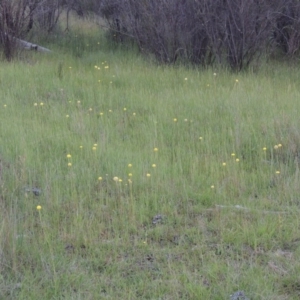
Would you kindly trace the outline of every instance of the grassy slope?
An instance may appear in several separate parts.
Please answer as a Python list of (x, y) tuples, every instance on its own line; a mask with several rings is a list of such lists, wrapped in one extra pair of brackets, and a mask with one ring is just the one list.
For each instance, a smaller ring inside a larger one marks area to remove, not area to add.
[[(153, 299), (228, 299), (231, 293), (241, 289), (252, 299), (298, 299), (299, 295), (299, 137), (299, 71), (285, 66), (267, 66), (257, 74), (245, 73), (236, 75), (225, 71), (188, 69), (181, 67), (160, 67), (145, 61), (134, 53), (110, 49), (96, 34), (82, 39), (82, 32), (76, 36), (71, 33), (51, 46), (56, 52), (52, 55), (27, 55), (26, 59), (10, 64), (2, 63), (0, 71), (0, 152), (1, 166), (0, 296), (6, 299)], [(25, 190), (32, 187), (40, 188), (42, 192), (39, 197)], [(152, 219), (157, 214), (164, 215), (161, 223), (153, 226)], [(247, 210), (235, 208), (234, 205), (246, 206)], [(35, 210), (37, 205), (43, 206), (40, 211)]]

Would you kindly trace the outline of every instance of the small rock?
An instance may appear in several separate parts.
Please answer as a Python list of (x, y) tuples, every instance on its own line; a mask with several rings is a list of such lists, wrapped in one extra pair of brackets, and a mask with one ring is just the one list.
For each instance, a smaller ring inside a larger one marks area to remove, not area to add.
[(39, 196), (41, 194), (41, 190), (38, 188), (32, 188), (32, 191), (35, 196)]
[(152, 224), (155, 225), (160, 224), (158, 223), (162, 223), (164, 217), (162, 215), (158, 214), (159, 215), (154, 216), (152, 220)]
[(72, 244), (68, 244), (65, 246), (65, 250), (69, 253), (74, 253), (75, 249), (75, 248)]
[(25, 192), (27, 193), (32, 192), (35, 196), (39, 196), (41, 194), (41, 190), (39, 188), (33, 187), (27, 187), (26, 189), (25, 187)]
[(238, 291), (236, 292), (230, 296), (230, 300), (251, 300), (247, 297), (246, 297), (243, 291)]

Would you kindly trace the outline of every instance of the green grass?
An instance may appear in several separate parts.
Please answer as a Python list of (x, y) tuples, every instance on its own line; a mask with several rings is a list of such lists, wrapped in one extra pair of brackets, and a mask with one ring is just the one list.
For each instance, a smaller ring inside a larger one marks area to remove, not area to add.
[[(2, 63), (0, 71), (0, 183), (1, 187), (0, 202), (0, 299), (228, 299), (236, 290), (244, 290), (249, 299), (298, 299), (300, 295), (299, 173), (300, 133), (299, 70), (282, 65), (266, 65), (258, 72), (233, 74), (225, 70), (205, 70), (180, 66), (159, 66), (133, 52), (111, 47), (97, 34), (91, 34), (82, 40), (83, 32), (72, 33), (44, 45), (55, 50), (52, 55), (23, 54), (23, 59), (12, 63)], [(162, 222), (154, 225), (151, 220), (158, 214), (163, 215)], [(41, 194), (37, 197), (30, 191), (31, 187), (41, 189)]]

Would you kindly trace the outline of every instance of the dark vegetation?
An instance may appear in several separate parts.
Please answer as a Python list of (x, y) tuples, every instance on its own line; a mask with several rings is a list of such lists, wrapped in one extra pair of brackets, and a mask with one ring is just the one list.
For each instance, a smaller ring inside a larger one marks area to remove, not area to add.
[(67, 11), (67, 31), (69, 13), (73, 11), (82, 17), (87, 14), (92, 13), (101, 16), (106, 22), (110, 38), (114, 39), (118, 43), (134, 42), (141, 52), (154, 55), (158, 62), (172, 64), (178, 61), (207, 66), (214, 64), (228, 65), (233, 70), (238, 71), (248, 67), (253, 61), (257, 61), (261, 56), (268, 57), (272, 56), (298, 58), (300, 45), (300, 1), (296, 0), (171, 0), (149, 0), (145, 1), (127, 0), (65, 0), (61, 1), (45, 0), (0, 0), (0, 37), (4, 55), (7, 60), (11, 60), (15, 52), (14, 37), (23, 38), (35, 27), (40, 30), (51, 32), (56, 26), (62, 11)]

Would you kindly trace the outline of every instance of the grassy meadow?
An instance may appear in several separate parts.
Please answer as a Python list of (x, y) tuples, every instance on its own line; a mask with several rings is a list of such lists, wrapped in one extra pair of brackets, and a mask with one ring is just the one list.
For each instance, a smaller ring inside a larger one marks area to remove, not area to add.
[(235, 74), (223, 69), (207, 69), (179, 66), (160, 66), (132, 50), (119, 48), (105, 41), (103, 34), (92, 23), (77, 21), (70, 32), (42, 39), (41, 45), (53, 50), (52, 54), (21, 53), (19, 59), (11, 63), (1, 62), (0, 75), (0, 284), (0, 299), (229, 299), (234, 292), (243, 291), (249, 299), (300, 299), (300, 193), (299, 174), (300, 152), (300, 103), (299, 68), (273, 62), (263, 66), (258, 70)]

